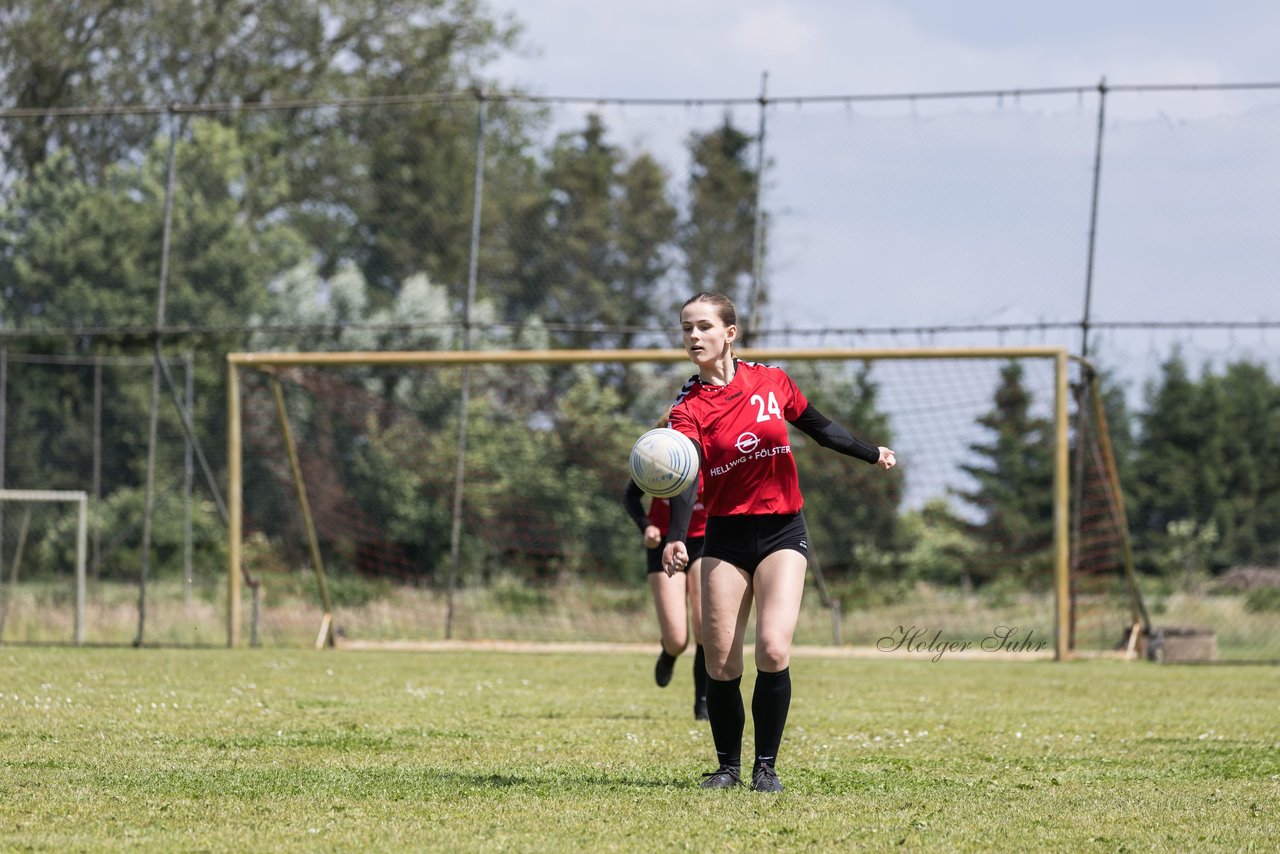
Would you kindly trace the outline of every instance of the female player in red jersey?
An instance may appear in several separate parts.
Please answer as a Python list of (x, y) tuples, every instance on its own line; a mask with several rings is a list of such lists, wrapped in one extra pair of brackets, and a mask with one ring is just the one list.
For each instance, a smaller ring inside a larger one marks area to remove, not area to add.
[[(693, 666), (694, 690), (694, 718), (707, 721), (705, 654), (701, 639), (701, 594), (700, 575), (701, 555), (706, 516), (701, 502), (695, 503), (687, 532), (686, 546), (688, 562), (684, 572), (668, 574), (663, 571), (662, 554), (669, 528), (670, 507), (667, 499), (653, 498), (646, 514), (642, 502), (643, 491), (633, 481), (629, 481), (623, 500), (624, 507), (641, 531), (647, 555), (647, 578), (654, 599), (661, 636), (661, 650), (655, 666), (655, 680), (660, 688), (670, 684), (676, 659), (688, 647), (689, 627), (692, 622), (695, 650)], [(667, 427), (670, 409), (655, 426)]]
[[(755, 733), (755, 754), (751, 785), (755, 791), (782, 792), (775, 763), (791, 700), (789, 657), (803, 592), (808, 546), (796, 467), (792, 457), (787, 424), (793, 424), (821, 445), (888, 470), (897, 463), (892, 449), (867, 445), (816, 410), (781, 368), (738, 360), (732, 353), (738, 330), (734, 304), (723, 294), (697, 293), (681, 309), (682, 343), (698, 370), (683, 389), (670, 415), (670, 426), (691, 438), (701, 454), (702, 498), (708, 514), (702, 560), (703, 637), (708, 675), (708, 711), (719, 767), (700, 784), (705, 788), (726, 788), (741, 785), (741, 752), (745, 713), (740, 687), (745, 632), (753, 601), (756, 608), (755, 657), (757, 676), (751, 707)], [(670, 574), (688, 566), (687, 530), (695, 495), (693, 488), (671, 500), (671, 526), (662, 559), (665, 571)]]

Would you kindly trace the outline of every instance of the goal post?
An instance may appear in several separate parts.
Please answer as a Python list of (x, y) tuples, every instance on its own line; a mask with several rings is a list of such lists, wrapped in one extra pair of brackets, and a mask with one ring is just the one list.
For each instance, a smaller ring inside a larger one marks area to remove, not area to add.
[[(83, 645), (85, 638), (85, 612), (88, 512), (88, 493), (83, 491), (9, 489), (0, 489), (0, 506), (23, 505), (27, 508), (13, 554), (3, 572), (3, 615), (8, 613), (23, 560), (30, 517), (29, 508), (33, 505), (68, 503), (75, 505), (76, 513), (75, 541), (73, 638), (76, 645)], [(6, 621), (0, 616), (0, 632)]]
[[(527, 382), (503, 374), (554, 366), (601, 370), (602, 366), (687, 363), (687, 353), (678, 349), (635, 349), (623, 350), (422, 351), (370, 352), (246, 352), (228, 354), (228, 509), (229, 515), (227, 643), (233, 647), (240, 645), (242, 565), (245, 541), (245, 433), (243, 399), (245, 377), (259, 372), (275, 376), (291, 372), (316, 369), (318, 373), (355, 368), (382, 372), (383, 386), (391, 382), (385, 376), (402, 371), (471, 367), (495, 369), (496, 382), (506, 381), (518, 389)], [(746, 348), (737, 355), (751, 361), (792, 366), (808, 362), (885, 363), (928, 361), (949, 363), (983, 359), (994, 364), (1031, 361), (1045, 366), (1045, 419), (1051, 426), (1047, 445), (1052, 481), (1047, 497), (1052, 532), (1046, 555), (1052, 574), (1054, 651), (1056, 659), (1070, 658), (1069, 467), (1070, 435), (1068, 388), (1071, 358), (1063, 347), (1025, 347), (811, 348)], [(678, 388), (666, 380), (669, 402)], [(625, 472), (625, 457), (618, 456), (617, 469)], [(911, 467), (913, 459), (904, 453), (901, 461)], [(441, 466), (440, 481), (450, 478)], [(469, 415), (464, 411), (455, 415), (464, 421)], [(441, 489), (452, 489), (453, 484), (441, 484)]]

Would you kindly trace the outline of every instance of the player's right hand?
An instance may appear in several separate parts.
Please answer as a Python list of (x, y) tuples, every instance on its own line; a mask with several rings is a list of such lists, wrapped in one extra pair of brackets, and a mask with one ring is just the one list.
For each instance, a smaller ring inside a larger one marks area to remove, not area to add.
[(688, 562), (688, 553), (684, 542), (678, 540), (670, 542), (664, 547), (662, 565), (668, 577), (685, 568)]

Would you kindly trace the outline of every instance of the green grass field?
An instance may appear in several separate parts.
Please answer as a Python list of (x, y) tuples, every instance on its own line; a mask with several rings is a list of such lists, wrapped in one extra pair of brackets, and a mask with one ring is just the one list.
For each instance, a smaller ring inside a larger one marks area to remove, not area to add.
[(562, 851), (932, 849), (961, 850), (1275, 850), (1280, 819), (1280, 682), (1274, 666), (1184, 667), (1113, 661), (930, 661), (797, 657), (793, 662), (795, 697), (778, 767), (788, 790), (780, 795), (696, 789), (700, 774), (714, 765), (709, 729), (692, 721), (689, 658), (682, 659), (670, 688), (654, 687), (650, 654), (419, 653), (279, 650), (161, 650), (0, 647), (0, 850), (473, 850)]

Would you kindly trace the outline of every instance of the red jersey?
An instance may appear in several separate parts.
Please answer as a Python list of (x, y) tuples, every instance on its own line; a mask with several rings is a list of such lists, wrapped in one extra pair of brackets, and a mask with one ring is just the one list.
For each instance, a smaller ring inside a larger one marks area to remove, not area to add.
[(782, 368), (735, 359), (736, 371), (728, 386), (705, 385), (696, 376), (687, 383), (671, 413), (670, 426), (692, 439), (702, 453), (703, 502), (709, 516), (799, 513), (803, 504), (787, 424), (800, 416), (809, 403)]

